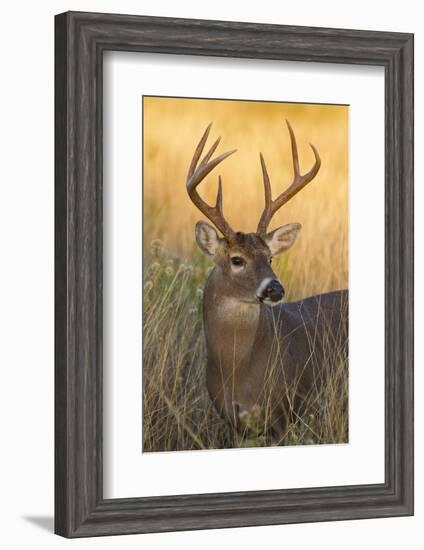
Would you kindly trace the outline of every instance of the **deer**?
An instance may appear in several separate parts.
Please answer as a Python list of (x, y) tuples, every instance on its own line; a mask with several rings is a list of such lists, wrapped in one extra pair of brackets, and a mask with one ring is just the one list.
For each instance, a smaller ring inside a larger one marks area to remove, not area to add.
[(302, 414), (302, 404), (311, 392), (322, 385), (331, 353), (347, 366), (347, 316), (348, 290), (344, 289), (311, 296), (295, 302), (284, 302), (285, 287), (272, 269), (272, 258), (292, 248), (301, 229), (300, 223), (290, 223), (269, 231), (268, 227), (274, 214), (315, 178), (322, 164), (317, 149), (310, 143), (315, 159), (312, 167), (306, 174), (301, 175), (296, 138), (290, 123), (286, 121), (290, 138), (294, 177), (292, 183), (276, 199), (272, 201), (271, 183), (263, 154), (259, 155), (262, 170), (265, 204), (255, 232), (247, 233), (233, 230), (223, 215), (222, 177), (218, 176), (218, 186), (215, 206), (211, 206), (202, 199), (197, 190), (200, 183), (214, 168), (237, 150), (231, 150), (212, 159), (220, 141), (219, 137), (200, 161), (213, 123), (207, 127), (196, 148), (190, 164), (186, 181), (186, 188), (189, 198), (197, 208), (213, 225), (199, 220), (195, 227), (195, 237), (198, 247), (214, 264), (205, 284), (203, 294), (203, 326), (207, 352), (206, 381), (208, 393), (215, 408), (237, 437), (243, 436), (248, 428), (248, 419), (254, 410), (267, 420), (265, 428), (273, 439), (281, 443), (287, 434), (286, 430), (293, 416)]

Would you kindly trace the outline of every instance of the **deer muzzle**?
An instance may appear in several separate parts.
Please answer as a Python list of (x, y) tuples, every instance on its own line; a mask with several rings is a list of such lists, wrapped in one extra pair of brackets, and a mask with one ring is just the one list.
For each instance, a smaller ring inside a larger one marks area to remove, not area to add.
[(271, 304), (275, 304), (279, 302), (283, 299), (285, 292), (284, 288), (280, 281), (277, 279), (268, 278), (263, 281), (258, 289), (257, 296), (260, 302), (265, 303)]

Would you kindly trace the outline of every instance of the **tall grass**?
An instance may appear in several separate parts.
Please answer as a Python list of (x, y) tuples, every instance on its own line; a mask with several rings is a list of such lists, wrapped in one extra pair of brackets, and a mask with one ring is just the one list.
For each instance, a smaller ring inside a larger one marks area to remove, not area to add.
[[(264, 204), (258, 152), (264, 152), (273, 185), (274, 196), (291, 182), (292, 170), (288, 134), (282, 122), (288, 117), (296, 133), (302, 169), (306, 171), (314, 160), (307, 143), (313, 142), (322, 156), (322, 167), (316, 179), (275, 216), (273, 227), (290, 222), (301, 222), (303, 227), (300, 237), (290, 252), (273, 262), (273, 268), (284, 283), (289, 301), (348, 286), (348, 264), (347, 107), (144, 98), (144, 283), (143, 306), (143, 451), (157, 451), (222, 448), (276, 444), (266, 434), (263, 417), (254, 409), (245, 420), (247, 428), (245, 437), (235, 439), (215, 410), (208, 396), (205, 379), (206, 355), (202, 323), (202, 290), (211, 264), (197, 249), (194, 243), (194, 224), (202, 217), (187, 198), (184, 182), (187, 169), (196, 144), (208, 122), (214, 121), (211, 139), (220, 133), (224, 138), (218, 152), (237, 147), (239, 152), (225, 161), (219, 169), (224, 181), (224, 209), (228, 220), (236, 230), (254, 231)], [(301, 414), (293, 418), (279, 444), (306, 444), (346, 442), (348, 433), (347, 403), (348, 381), (344, 362), (335, 349), (327, 359), (330, 373), (322, 385), (307, 396)], [(201, 185), (200, 193), (210, 202), (214, 200), (217, 174), (209, 176)]]
[[(270, 438), (267, 428), (271, 414), (271, 397), (275, 384), (272, 371), (268, 379), (268, 386), (264, 389), (266, 406), (263, 411), (253, 409), (244, 420), (246, 428), (244, 436), (236, 437), (230, 433), (226, 424), (217, 414), (209, 398), (206, 387), (206, 355), (202, 322), (202, 288), (210, 268), (199, 253), (193, 252), (189, 262), (183, 262), (177, 257), (172, 257), (158, 241), (153, 241), (153, 253), (145, 271), (143, 318), (143, 451), (158, 451), (266, 446), (274, 444), (309, 444), (346, 442), (348, 435), (348, 381), (343, 346), (328, 343), (323, 366), (327, 374), (322, 381), (305, 396), (301, 414), (294, 413), (287, 428), (280, 441)], [(286, 390), (290, 396), (289, 401), (294, 402), (296, 388), (292, 386)], [(341, 326), (340, 331), (347, 331), (347, 326)]]
[(202, 289), (207, 270), (205, 263), (199, 256), (195, 263), (184, 263), (177, 258), (172, 258), (154, 240), (153, 245), (153, 258), (145, 272), (143, 319), (143, 451), (222, 448), (231, 446), (231, 438), (225, 424), (218, 416), (207, 394), (205, 376), (206, 357), (202, 326)]

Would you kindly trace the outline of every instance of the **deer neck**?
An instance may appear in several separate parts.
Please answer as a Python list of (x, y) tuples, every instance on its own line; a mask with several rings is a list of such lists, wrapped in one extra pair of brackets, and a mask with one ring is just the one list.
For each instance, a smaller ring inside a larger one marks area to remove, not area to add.
[(252, 355), (252, 350), (264, 324), (266, 322), (263, 308), (259, 303), (242, 301), (232, 295), (219, 268), (214, 268), (205, 286), (203, 306), (205, 333), (209, 360), (221, 368), (239, 369), (247, 365)]

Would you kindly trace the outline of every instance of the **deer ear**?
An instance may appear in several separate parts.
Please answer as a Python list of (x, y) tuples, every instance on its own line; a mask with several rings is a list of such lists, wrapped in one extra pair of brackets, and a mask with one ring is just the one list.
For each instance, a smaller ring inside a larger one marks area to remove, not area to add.
[(199, 221), (196, 225), (195, 230), (196, 241), (200, 249), (208, 256), (213, 257), (217, 250), (221, 240), (215, 228), (203, 221)]
[(290, 248), (294, 243), (301, 228), (301, 225), (297, 223), (292, 223), (280, 227), (267, 234), (265, 238), (265, 241), (268, 246), (270, 250), (272, 255), (276, 255), (281, 253)]

